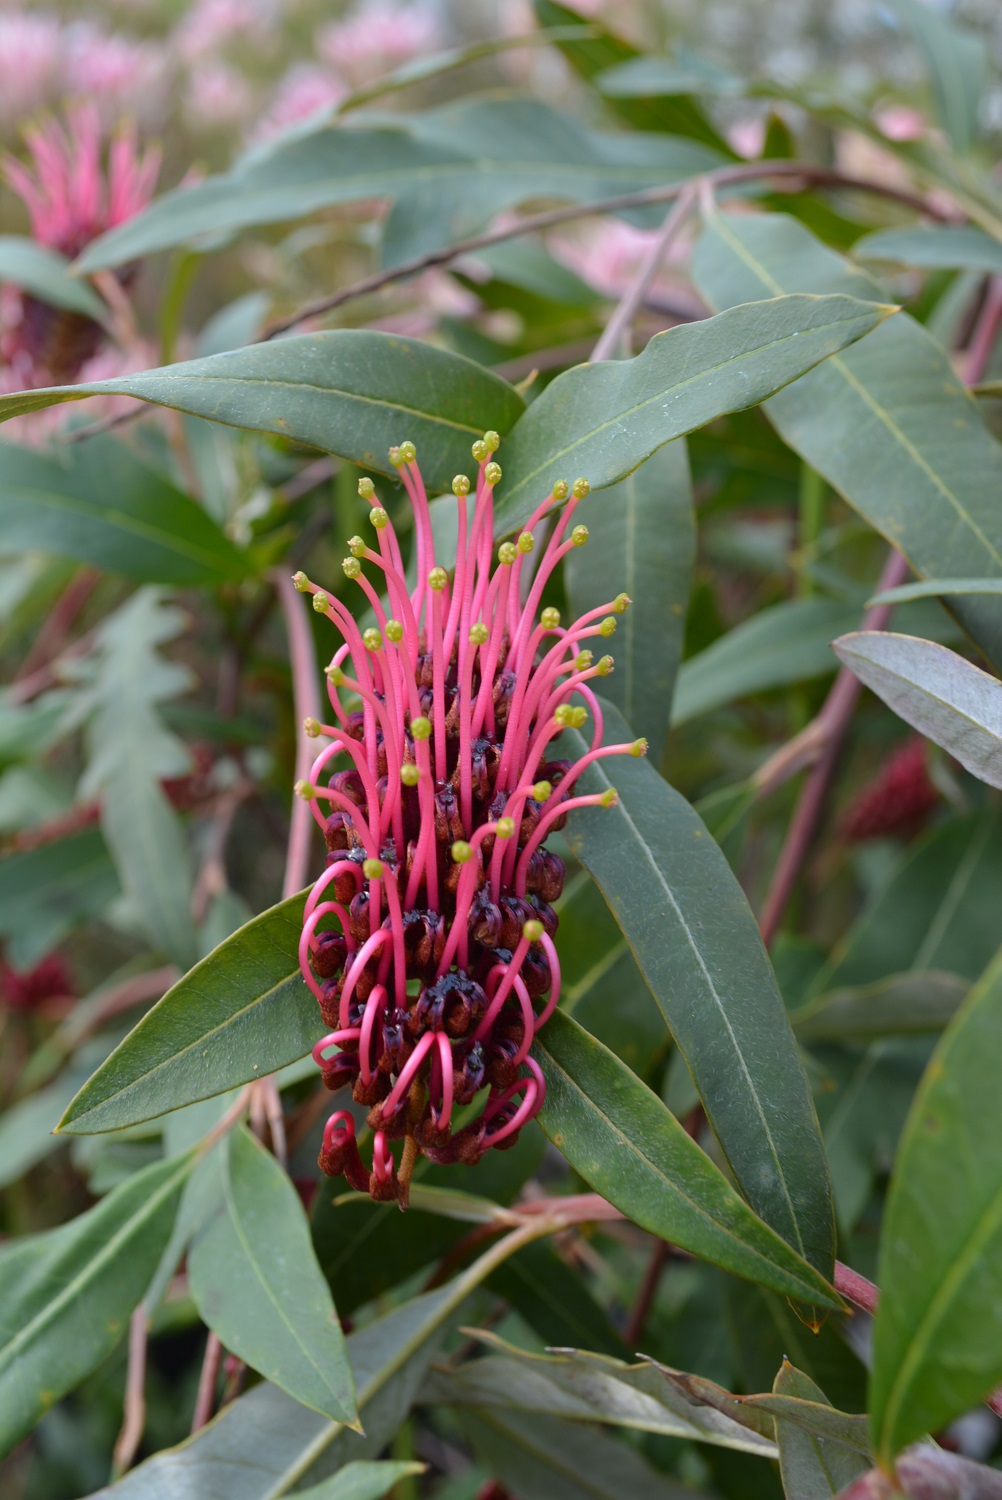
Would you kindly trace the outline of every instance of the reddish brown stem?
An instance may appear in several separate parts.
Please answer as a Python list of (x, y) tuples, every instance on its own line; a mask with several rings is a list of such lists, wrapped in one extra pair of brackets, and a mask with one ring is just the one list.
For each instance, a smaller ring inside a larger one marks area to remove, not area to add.
[(61, 650), (68, 632), (102, 576), (97, 569), (85, 567), (74, 576), (52, 608), (15, 676), (15, 681), (21, 682), (51, 661)]
[(879, 1300), (879, 1290), (875, 1284), (840, 1261), (835, 1261), (834, 1286), (841, 1296), (861, 1309), (872, 1314), (876, 1312)]
[(191, 1430), (193, 1434), (206, 1425), (211, 1418), (215, 1407), (217, 1387), (223, 1352), (221, 1342), (211, 1330), (208, 1336), (198, 1388)]
[(664, 1240), (658, 1240), (655, 1244), (634, 1305), (624, 1332), (624, 1339), (630, 1350), (637, 1352), (637, 1347), (642, 1340), (648, 1317), (653, 1304), (664, 1267), (671, 1254), (671, 1247)]
[(119, 1478), (131, 1467), (142, 1439), (146, 1417), (145, 1385), (147, 1346), (147, 1313), (145, 1303), (141, 1302), (133, 1313), (130, 1326), (123, 1424), (114, 1448), (112, 1475), (113, 1479)]

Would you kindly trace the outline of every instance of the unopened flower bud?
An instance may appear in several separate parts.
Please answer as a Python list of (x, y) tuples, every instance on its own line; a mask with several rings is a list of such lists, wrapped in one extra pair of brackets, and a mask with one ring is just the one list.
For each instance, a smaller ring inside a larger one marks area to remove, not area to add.
[(463, 474), (458, 474), (453, 478), (452, 485), (452, 492), (458, 497), (468, 495), (471, 487), (469, 477)]
[(496, 837), (502, 840), (506, 840), (512, 837), (515, 831), (515, 823), (513, 818), (509, 817), (503, 817), (497, 820), (496, 827)]
[(360, 575), (362, 570), (360, 562), (356, 556), (351, 556), (344, 559), (342, 563), (343, 572), (348, 579), (357, 579)]
[(631, 597), (624, 592), (617, 595), (612, 607), (616, 613), (625, 613), (632, 603)]
[(554, 630), (559, 627), (561, 618), (560, 611), (554, 607), (551, 606), (543, 609), (540, 616), (540, 623), (545, 630)]
[(501, 564), (505, 566), (511, 566), (515, 561), (518, 555), (516, 547), (511, 542), (503, 542), (498, 549), (498, 559)]
[(532, 532), (526, 530), (519, 534), (516, 544), (519, 552), (523, 554), (528, 554), (532, 552), (535, 544), (535, 539)]
[(602, 676), (610, 676), (614, 669), (614, 658), (610, 655), (604, 655), (597, 664), (596, 669), (597, 673)]
[(597, 633), (606, 638), (612, 636), (615, 632), (617, 623), (615, 617), (611, 616), (606, 616), (599, 624), (597, 628)]
[(306, 592), (309, 587), (309, 581), (307, 575), (301, 571), (297, 571), (292, 577), (292, 581), (295, 587), (298, 592)]
[(369, 500), (374, 496), (375, 488), (373, 480), (369, 477), (361, 477), (358, 482), (358, 493), (359, 497), (365, 500)]
[(383, 643), (380, 631), (374, 627), (370, 627), (364, 631), (362, 638), (364, 645), (369, 652), (378, 652), (382, 647)]
[(380, 878), (384, 872), (384, 865), (382, 861), (376, 858), (367, 858), (363, 863), (362, 868), (365, 878), (369, 880), (375, 880)]
[(367, 545), (363, 539), (358, 535), (354, 535), (348, 539), (348, 547), (353, 556), (358, 559), (364, 557), (367, 549)]
[(499, 483), (502, 477), (502, 471), (500, 465), (495, 462), (491, 462), (486, 465), (484, 472), (484, 477), (485, 481), (489, 486), (494, 487)]
[(553, 791), (552, 783), (546, 780), (542, 780), (534, 784), (532, 791), (533, 799), (538, 803), (543, 803), (549, 799)]
[(328, 609), (330, 601), (328, 595), (322, 591), (318, 591), (313, 597), (313, 607), (316, 612), (323, 613)]
[(404, 629), (403, 624), (399, 621), (394, 619), (390, 619), (386, 621), (385, 630), (385, 635), (388, 640), (395, 644), (402, 641), (404, 634)]
[(303, 722), (303, 729), (307, 736), (313, 738), (318, 737), (321, 731), (321, 727), (319, 721), (313, 717), (307, 717)]
[(610, 808), (617, 806), (619, 801), (617, 789), (611, 787), (601, 794), (600, 802), (603, 807)]
[(315, 797), (316, 793), (314, 786), (307, 779), (298, 779), (294, 785), (294, 793), (305, 801), (311, 800)]
[(410, 727), (412, 737), (414, 740), (425, 741), (431, 737), (432, 731), (432, 724), (428, 718), (422, 716), (412, 719)]
[(497, 451), (500, 445), (500, 436), (495, 430), (489, 430), (484, 433), (483, 440), (489, 451), (493, 453)]
[(579, 477), (574, 482), (572, 486), (572, 493), (575, 499), (582, 500), (590, 493), (590, 485), (587, 479)]
[(524, 938), (531, 943), (539, 942), (543, 935), (544, 931), (542, 922), (536, 919), (530, 919), (524, 923), (522, 931)]
[(371, 509), (369, 513), (369, 519), (374, 528), (378, 530), (382, 530), (388, 525), (389, 519), (388, 512), (382, 506), (376, 506)]
[(399, 445), (400, 460), (404, 463), (410, 464), (416, 462), (416, 449), (413, 442), (406, 440)]
[(473, 849), (469, 842), (462, 840), (457, 840), (452, 844), (451, 853), (453, 861), (458, 864), (465, 864), (473, 857)]
[(486, 643), (490, 634), (488, 626), (483, 622), (477, 622), (471, 628), (469, 634), (469, 639), (472, 644), (477, 645), (482, 645)]
[(649, 746), (646, 738), (640, 737), (631, 744), (630, 752), (636, 759), (647, 755)]
[(552, 489), (552, 493), (554, 500), (560, 503), (566, 501), (570, 492), (568, 484), (562, 480), (555, 482)]
[(448, 580), (448, 575), (445, 569), (441, 567), (435, 567), (428, 573), (428, 585), (435, 592), (441, 592), (446, 587)]
[(582, 546), (588, 541), (589, 533), (587, 526), (579, 525), (573, 528), (570, 539), (573, 546), (578, 547)]
[(410, 787), (416, 786), (420, 778), (420, 771), (418, 765), (408, 762), (402, 765), (400, 771), (400, 778), (403, 785)]

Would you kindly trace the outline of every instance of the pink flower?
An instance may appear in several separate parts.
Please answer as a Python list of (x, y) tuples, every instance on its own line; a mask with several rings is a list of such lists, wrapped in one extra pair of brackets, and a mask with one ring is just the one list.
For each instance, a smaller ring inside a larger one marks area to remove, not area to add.
[(618, 295), (637, 271), (657, 237), (657, 230), (642, 230), (615, 218), (603, 218), (584, 225), (575, 233), (564, 233), (553, 237), (552, 247), (557, 256), (591, 286), (608, 295)]
[(297, 64), (289, 69), (281, 81), (270, 106), (252, 134), (255, 141), (268, 139), (334, 107), (344, 98), (347, 91), (343, 82), (328, 70), (316, 64)]
[(22, 118), (40, 107), (51, 95), (57, 86), (62, 59), (63, 30), (57, 17), (49, 15), (29, 15), (16, 12), (0, 16), (0, 121), (10, 123)]
[(437, 14), (427, 6), (394, 4), (389, 0), (369, 0), (349, 17), (321, 28), (315, 36), (316, 51), (355, 86), (363, 85), (419, 55), (433, 50), (441, 44), (441, 32)]
[(228, 64), (210, 59), (192, 69), (185, 97), (186, 114), (197, 126), (216, 125), (231, 125), (247, 118), (253, 106), (253, 93), (246, 79)]
[(150, 121), (156, 119), (163, 105), (166, 81), (166, 63), (163, 49), (150, 43), (139, 42), (118, 34), (108, 35), (90, 23), (82, 22), (70, 27), (67, 36), (67, 48), (63, 69), (64, 87), (69, 96), (84, 99), (97, 109), (106, 125), (123, 116)]
[(265, 41), (272, 30), (276, 12), (275, 0), (196, 0), (178, 26), (174, 36), (174, 44), (179, 55), (188, 63), (197, 63), (208, 55), (234, 41), (241, 43)]
[[(569, 550), (587, 542), (587, 528), (570, 524), (588, 483), (556, 484), (514, 543), (503, 543), (492, 560), (496, 433), (472, 445), (479, 469), (476, 485), (457, 475), (458, 543), (452, 580), (436, 558), (427, 496), (410, 442), (390, 451), (415, 514), (418, 583), (408, 591), (397, 537), (382, 506), (370, 510), (375, 547), (354, 536), (343, 572), (357, 583), (376, 623), (363, 631), (342, 602), (297, 573), (295, 581), (344, 638), (327, 669), (333, 724), (306, 723), (307, 733), (329, 740), (297, 791), (310, 802), (328, 847), (327, 867), (307, 898), (300, 950), (301, 969), (331, 1030), (313, 1049), (328, 1088), (352, 1085), (354, 1101), (369, 1106), (374, 1149), (371, 1172), (360, 1161), (351, 1113), (338, 1110), (327, 1123), (319, 1165), (376, 1198), (405, 1200), (416, 1155), (438, 1162), (475, 1163), (489, 1148), (507, 1146), (544, 1103), (545, 1081), (529, 1049), (559, 1000), (561, 971), (553, 938), (565, 870), (544, 841), (579, 806), (615, 805), (615, 792), (579, 795), (574, 786), (587, 766), (607, 755), (646, 753), (646, 741), (603, 747), (603, 715), (589, 682), (611, 671), (611, 656), (596, 662), (585, 641), (611, 635), (630, 600), (623, 594), (564, 628), (554, 608), (538, 610), (552, 572)], [(557, 758), (553, 741), (567, 727), (582, 728), (591, 713), (591, 748), (576, 762)], [(531, 581), (522, 570), (536, 543), (531, 529), (565, 500)], [(453, 1132), (453, 1114), (485, 1089), (489, 1090), (479, 1117)], [(363, 478), (358, 493), (373, 501), (374, 483)], [(404, 1138), (399, 1167), (388, 1143)], [(354, 712), (342, 702), (342, 691), (362, 702)]]

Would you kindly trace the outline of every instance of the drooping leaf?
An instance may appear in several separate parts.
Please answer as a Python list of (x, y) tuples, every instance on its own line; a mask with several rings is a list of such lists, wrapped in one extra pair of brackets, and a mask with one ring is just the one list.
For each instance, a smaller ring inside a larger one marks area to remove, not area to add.
[(818, 1408), (831, 1406), (824, 1394), (811, 1379), (785, 1360), (775, 1379), (773, 1390), (777, 1398), (788, 1398), (789, 1404), (781, 1414), (781, 1409), (773, 1409), (783, 1487), (788, 1500), (830, 1500), (869, 1468), (869, 1458), (860, 1453), (859, 1449), (810, 1427), (796, 1419), (805, 1408), (810, 1407), (814, 1415)]
[(187, 1258), (191, 1291), (201, 1316), (225, 1346), (304, 1405), (351, 1426), (357, 1421), (354, 1389), (342, 1334), (329, 1289), (315, 1258), (300, 1198), (284, 1170), (244, 1128), (231, 1131), (218, 1155), (217, 1212), (197, 1235)]
[(776, 1457), (775, 1445), (766, 1437), (708, 1406), (693, 1405), (664, 1379), (662, 1372), (650, 1362), (631, 1364), (590, 1351), (569, 1350), (544, 1354), (528, 1353), (487, 1332), (477, 1335), (494, 1352), (448, 1371), (434, 1371), (421, 1397), (429, 1404), (468, 1405), (534, 1412), (567, 1420), (594, 1421), (717, 1445), (766, 1457)]
[(103, 323), (108, 316), (109, 308), (87, 282), (69, 274), (69, 261), (59, 252), (25, 236), (3, 234), (0, 238), (0, 282), (8, 283), (52, 306), (65, 309)]
[(460, 1423), (473, 1448), (492, 1473), (521, 1500), (581, 1500), (582, 1494), (600, 1500), (691, 1500), (691, 1490), (655, 1472), (635, 1450), (597, 1431), (553, 1417), (523, 1413), (510, 1417), (497, 1408), (487, 1407), (474, 1411), (463, 1409)]
[(925, 269), (968, 269), (997, 274), (1002, 273), (1002, 245), (993, 237), (973, 225), (920, 225), (901, 229), (882, 230), (865, 236), (854, 244), (852, 254), (856, 260), (895, 263)]
[(133, 1309), (141, 1300), (169, 1235), (178, 1199), (193, 1160), (188, 1158), (154, 1164), (123, 1184), (86, 1213), (55, 1230), (7, 1244), (0, 1252), (0, 1453), (6, 1453), (58, 1399), (87, 1376), (124, 1335)]
[(997, 1081), (998, 1040), (1002, 1030), (1002, 961), (996, 959), (973, 990), (935, 1051), (912, 1105), (895, 1162), (882, 1233), (878, 1274), (881, 1296), (874, 1331), (874, 1364), (870, 1402), (875, 1448), (884, 1465), (922, 1433), (939, 1430), (983, 1397), (1002, 1377), (1002, 1164), (997, 1147), (1002, 1120), (1002, 1100)]
[(301, 978), (296, 954), (305, 900), (305, 891), (261, 914), (194, 966), (146, 1015), (71, 1103), (58, 1128), (72, 1134), (92, 1134), (141, 1122), (263, 1076), (307, 1054), (321, 1033), (315, 1000)]
[[(947, 354), (919, 324), (906, 315), (889, 320), (857, 347), (836, 355), (768, 403), (765, 410), (783, 438), (873, 526), (906, 556), (918, 574), (939, 577), (1002, 576), (1002, 518), (990, 498), (1002, 485), (1002, 448), (987, 430), (975, 402), (953, 371)], [(694, 269), (699, 288), (715, 307), (729, 307), (759, 296), (805, 291), (875, 297), (880, 294), (868, 278), (814, 238), (805, 227), (785, 215), (733, 215), (713, 213), (697, 248)], [(1002, 623), (992, 602), (956, 599), (952, 611), (989, 654), (1002, 660)]]
[(860, 631), (848, 634), (833, 642), (833, 650), (856, 677), (878, 695), (898, 716), (953, 755), (974, 776), (992, 786), (1002, 788), (1002, 682), (946, 648), (935, 643), (892, 633)]
[(926, 970), (905, 972), (868, 985), (836, 990), (810, 1001), (791, 1015), (791, 1023), (798, 1038), (806, 1044), (845, 1041), (862, 1041), (879, 1037), (940, 1031), (952, 1018), (967, 993), (968, 983), (954, 974)]
[(522, 399), (510, 385), (471, 361), (419, 341), (368, 330), (339, 330), (303, 335), (210, 356), (111, 380), (48, 388), (0, 398), (0, 420), (57, 403), (84, 398), (91, 394), (118, 392), (226, 424), (274, 433), (342, 456), (381, 473), (394, 473), (387, 457), (389, 447), (407, 439), (415, 442), (426, 483), (444, 488), (457, 470), (465, 471), (470, 465), (470, 443), (490, 427), (507, 433), (524, 408)]
[(962, 153), (970, 149), (980, 134), (979, 112), (989, 73), (988, 51), (982, 38), (975, 33), (955, 25), (919, 0), (890, 0), (917, 44), (933, 84), (939, 122), (957, 152)]
[(757, 404), (814, 366), (876, 328), (895, 309), (840, 296), (783, 298), (754, 302), (701, 322), (675, 327), (655, 336), (635, 359), (577, 366), (554, 379), (511, 432), (502, 455), (505, 478), (494, 521), (499, 534), (515, 528), (558, 480), (586, 476), (593, 489), (602, 489), (626, 477), (663, 445), (725, 414)]
[(108, 436), (93, 438), (55, 455), (4, 442), (0, 447), (0, 524), (6, 550), (36, 550), (73, 558), (147, 582), (183, 585), (201, 585), (245, 578), (251, 565), (201, 507), (178, 490), (166, 477), (136, 458), (125, 446)]
[(76, 268), (88, 271), (126, 263), (153, 251), (190, 242), (194, 237), (298, 218), (339, 203), (382, 198), (394, 205), (384, 231), (382, 259), (389, 266), (471, 234), (504, 208), (541, 196), (586, 201), (680, 180), (720, 164), (722, 156), (699, 143), (644, 134), (593, 130), (541, 100), (513, 97), (472, 97), (431, 110), (393, 118), (353, 115), (349, 121), (318, 125), (256, 149), (226, 173), (165, 194), (140, 215), (88, 245)]
[(573, 614), (579, 616), (604, 604), (623, 589), (634, 602), (617, 633), (614, 674), (606, 682), (606, 694), (638, 734), (649, 739), (654, 764), (659, 765), (668, 729), (674, 683), (681, 655), (695, 549), (695, 523), (685, 440), (678, 440), (660, 450), (618, 485), (585, 500), (576, 515), (590, 530), (589, 544), (570, 553), (565, 563), (565, 578)]
[(838, 1305), (830, 1287), (780, 1236), (751, 1211), (666, 1106), (609, 1051), (558, 1010), (533, 1046), (547, 1083), (546, 1099), (538, 1120), (549, 1137), (585, 1181), (636, 1223), (693, 1254), (793, 1297)]
[[(817, 1120), (793, 1035), (751, 910), (724, 857), (689, 804), (642, 760), (626, 757), (599, 762), (587, 772), (589, 790), (619, 789), (618, 809), (582, 808), (567, 827), (571, 848), (599, 884), (668, 1023), (698, 1087), (706, 1112), (736, 1179), (755, 1211), (827, 1278), (833, 1263), (833, 1223), (826, 1165)], [(606, 706), (606, 743), (631, 739), (630, 731), (610, 704)], [(577, 754), (584, 753), (584, 743), (573, 731), (568, 734)]]
[[(718, 1293), (723, 1303), (733, 1364), (743, 1388), (753, 1393), (768, 1390), (783, 1359), (788, 1358), (823, 1389), (841, 1413), (856, 1413), (865, 1410), (867, 1372), (858, 1355), (849, 1346), (834, 1319), (829, 1318), (817, 1332), (805, 1325), (787, 1299), (747, 1282), (727, 1277)], [(864, 1449), (870, 1442), (865, 1419), (850, 1416)], [(755, 1406), (749, 1401), (746, 1410), (753, 1411)]]
[(0, 861), (0, 936), (4, 940), (7, 959), (16, 969), (30, 969), (78, 925), (103, 911), (119, 891), (119, 881), (104, 839), (97, 829), (88, 830), (25, 852), (8, 855)]

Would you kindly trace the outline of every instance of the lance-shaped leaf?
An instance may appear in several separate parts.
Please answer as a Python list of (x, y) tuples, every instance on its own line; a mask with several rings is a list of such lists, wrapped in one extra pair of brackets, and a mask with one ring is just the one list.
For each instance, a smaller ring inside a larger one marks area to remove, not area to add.
[(983, 39), (974, 32), (954, 25), (919, 0), (890, 0), (911, 33), (925, 62), (933, 85), (939, 121), (956, 151), (962, 153), (970, 149), (980, 134), (980, 108), (989, 73), (989, 57)]
[(357, 1460), (348, 1463), (336, 1474), (319, 1485), (297, 1492), (301, 1500), (380, 1500), (401, 1480), (424, 1472), (425, 1464), (405, 1461), (375, 1461)]
[(433, 1372), (423, 1389), (421, 1400), (430, 1404), (492, 1406), (581, 1421), (594, 1421), (731, 1448), (769, 1458), (777, 1456), (773, 1441), (707, 1405), (696, 1406), (673, 1388), (652, 1363), (629, 1364), (594, 1352), (570, 1351), (553, 1354), (527, 1353), (488, 1333), (479, 1336), (495, 1352), (454, 1369)]
[(261, 1077), (306, 1055), (319, 1036), (316, 1002), (301, 977), (296, 956), (306, 892), (300, 893), (253, 919), (192, 968), (142, 1019), (71, 1103), (58, 1128), (73, 1134), (99, 1133), (147, 1120)]
[[(1002, 448), (986, 428), (977, 406), (953, 370), (946, 351), (908, 315), (889, 320), (857, 347), (836, 355), (768, 403), (765, 410), (783, 438), (871, 524), (905, 555), (918, 574), (938, 577), (1002, 576), (1002, 515), (993, 498), (1002, 488)], [(699, 288), (715, 307), (729, 307), (752, 298), (804, 291), (877, 298), (880, 292), (870, 279), (821, 243), (801, 224), (785, 215), (736, 215), (713, 213), (697, 248), (694, 269)], [(950, 607), (988, 653), (1002, 662), (1002, 619), (993, 602), (954, 598)]]
[[(810, 1427), (793, 1417), (776, 1411), (774, 1417), (783, 1487), (788, 1500), (829, 1500), (869, 1469), (869, 1457), (862, 1454), (857, 1446), (850, 1445)], [(776, 1377), (773, 1389), (775, 1396), (802, 1403), (814, 1409), (832, 1407), (823, 1392), (809, 1377), (785, 1360)]]
[(297, 1191), (277, 1161), (243, 1128), (232, 1131), (217, 1156), (217, 1211), (198, 1234), (189, 1253), (188, 1266), (192, 1295), (202, 1317), (226, 1347), (306, 1406), (350, 1426), (357, 1422), (354, 1388), (342, 1334), (328, 1286), (315, 1259), (307, 1223)]
[(111, 380), (51, 387), (0, 398), (0, 420), (55, 404), (103, 393), (125, 394), (229, 425), (273, 433), (337, 454), (384, 474), (393, 472), (387, 450), (407, 438), (415, 443), (427, 483), (445, 488), (456, 471), (469, 468), (471, 442), (490, 428), (506, 433), (524, 409), (524, 401), (510, 385), (472, 361), (412, 339), (366, 330), (338, 330), (278, 340)]
[(558, 1010), (533, 1046), (547, 1082), (546, 1100), (538, 1119), (545, 1132), (589, 1185), (642, 1227), (702, 1258), (794, 1298), (839, 1305), (831, 1287), (785, 1240), (752, 1212), (664, 1104), (616, 1056)]
[(865, 236), (853, 245), (852, 254), (856, 260), (896, 263), (926, 269), (969, 269), (987, 273), (1002, 274), (1002, 243), (974, 225), (923, 225), (899, 229), (882, 230)]
[(121, 444), (108, 437), (87, 440), (58, 456), (4, 442), (0, 448), (0, 526), (7, 551), (34, 549), (76, 559), (144, 581), (181, 585), (201, 585), (243, 579), (251, 570), (249, 559), (232, 544), (209, 515), (158, 472), (136, 458)]
[(874, 1362), (870, 1402), (875, 1448), (884, 1465), (924, 1432), (937, 1431), (981, 1399), (1002, 1377), (1002, 1159), (998, 1150), (1002, 1119), (1002, 1093), (998, 1086), (998, 1044), (1002, 1029), (1002, 960), (996, 959), (974, 989), (937, 1047), (916, 1094), (896, 1157), (881, 1239), (878, 1279), (882, 1292), (874, 1332)]
[(726, 414), (756, 405), (836, 352), (872, 331), (897, 309), (840, 295), (835, 297), (773, 297), (656, 335), (635, 359), (577, 366), (554, 379), (513, 430), (502, 455), (505, 480), (495, 517), (498, 533), (514, 529), (558, 480), (586, 476), (594, 490), (604, 488), (626, 477), (666, 443)]
[(604, 604), (621, 587), (635, 602), (622, 621), (616, 644), (616, 669), (606, 686), (607, 695), (637, 732), (649, 739), (654, 762), (659, 765), (668, 729), (675, 678), (681, 656), (695, 550), (695, 525), (686, 442), (679, 440), (662, 449), (612, 490), (588, 498), (578, 509), (576, 517), (590, 528), (589, 544), (570, 553), (565, 561), (565, 579), (575, 617)]
[(757, 1432), (773, 1439), (780, 1423), (788, 1423), (805, 1433), (846, 1448), (857, 1454), (867, 1456), (871, 1453), (867, 1417), (835, 1410), (813, 1382), (798, 1370), (799, 1382), (777, 1383), (771, 1394), (733, 1395), (712, 1381), (652, 1362), (652, 1366), (670, 1388), (697, 1408), (708, 1407)]
[[(724, 857), (691, 806), (644, 761), (627, 756), (599, 761), (586, 772), (588, 790), (619, 789), (619, 807), (582, 809), (569, 824), (567, 836), (573, 850), (599, 884), (684, 1055), (713, 1128), (740, 1187), (756, 1212), (827, 1278), (833, 1270), (834, 1230), (827, 1166), (814, 1107), (797, 1048), (753, 914)], [(606, 743), (633, 738), (617, 711), (606, 705)], [(574, 754), (585, 753), (585, 742), (573, 735)]]
[(992, 786), (1002, 788), (1002, 683), (940, 644), (891, 633), (861, 631), (845, 635), (833, 643), (833, 648), (843, 663), (905, 721), (953, 755), (974, 776)]
[(69, 260), (58, 252), (26, 236), (0, 235), (0, 281), (10, 284), (50, 305), (80, 314), (102, 324), (108, 316), (109, 308), (87, 282), (69, 273)]
[(952, 1019), (970, 988), (964, 978), (945, 972), (920, 970), (894, 975), (872, 984), (835, 990), (811, 1001), (791, 1014), (791, 1023), (798, 1038), (805, 1043), (861, 1041), (890, 1036), (905, 1036), (941, 1030)]
[(61, 1396), (74, 1388), (114, 1348), (126, 1330), (131, 1313), (142, 1298), (169, 1237), (180, 1193), (193, 1161), (188, 1158), (154, 1164), (128, 1180), (82, 1216), (53, 1231), (7, 1244), (0, 1253), (0, 1454), (7, 1452)]

